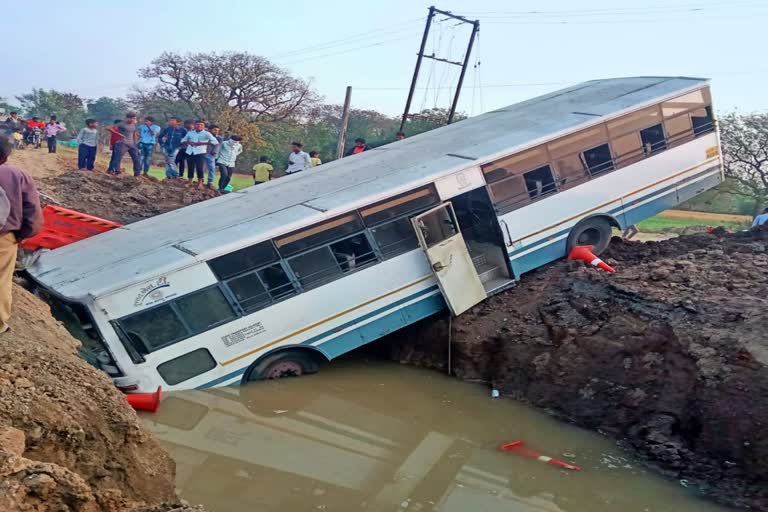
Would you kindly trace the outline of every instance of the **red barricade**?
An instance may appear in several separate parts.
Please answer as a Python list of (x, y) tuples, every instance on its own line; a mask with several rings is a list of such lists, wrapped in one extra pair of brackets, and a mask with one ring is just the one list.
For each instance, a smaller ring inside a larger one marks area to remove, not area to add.
[(40, 233), (23, 241), (20, 245), (21, 249), (34, 250), (41, 248), (54, 249), (120, 227), (120, 224), (58, 206), (48, 205), (43, 209), (44, 225)]

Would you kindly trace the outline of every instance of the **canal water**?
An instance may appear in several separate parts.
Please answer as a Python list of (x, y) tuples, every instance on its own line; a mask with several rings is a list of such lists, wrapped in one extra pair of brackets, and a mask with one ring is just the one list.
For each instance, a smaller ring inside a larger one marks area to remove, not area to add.
[[(211, 512), (398, 511), (486, 512), (720, 512), (728, 510), (698, 498), (683, 483), (662, 479), (647, 471), (602, 436), (561, 423), (532, 408), (507, 399), (493, 399), (485, 386), (469, 384), (432, 372), (381, 361), (368, 361), (358, 358), (336, 362), (317, 375), (228, 388), (167, 394), (156, 414), (142, 416), (147, 426), (158, 436), (177, 463), (177, 484), (181, 497), (194, 504), (204, 504)], [(538, 454), (554, 457), (583, 467), (582, 472), (564, 470), (531, 457)], [(500, 451), (500, 444), (522, 440), (530, 453)]]

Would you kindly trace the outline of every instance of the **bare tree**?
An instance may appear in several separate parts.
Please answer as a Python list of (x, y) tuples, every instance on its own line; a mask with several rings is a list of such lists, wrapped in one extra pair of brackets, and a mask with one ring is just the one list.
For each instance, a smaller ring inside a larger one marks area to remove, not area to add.
[(143, 93), (164, 100), (185, 102), (198, 116), (213, 119), (222, 112), (229, 110), (242, 114), (250, 121), (259, 122), (279, 121), (302, 113), (305, 108), (311, 106), (317, 99), (308, 82), (294, 77), (265, 58), (244, 52), (180, 54), (165, 52), (157, 58), (148, 66), (139, 70), (139, 77), (157, 82), (155, 87)]
[(768, 198), (768, 113), (752, 113), (748, 114), (730, 113), (719, 117), (719, 124), (724, 163), (724, 168), (726, 176), (738, 184), (741, 189), (748, 192), (755, 200), (756, 208), (768, 206), (765, 202)]

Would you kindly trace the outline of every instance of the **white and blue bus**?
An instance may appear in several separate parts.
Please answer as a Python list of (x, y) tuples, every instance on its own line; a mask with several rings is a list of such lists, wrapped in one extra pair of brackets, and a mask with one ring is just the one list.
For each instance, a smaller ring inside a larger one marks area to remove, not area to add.
[(77, 315), (101, 366), (125, 392), (205, 388), (314, 372), (320, 364), (446, 308), (456, 315), (513, 284), (523, 273), (564, 257), (574, 245), (590, 244), (597, 254), (607, 247), (613, 228), (623, 229), (719, 184), (724, 179), (708, 80), (676, 77), (638, 77), (590, 81), (280, 179), (144, 220), (44, 254), (28, 272), (41, 288)]

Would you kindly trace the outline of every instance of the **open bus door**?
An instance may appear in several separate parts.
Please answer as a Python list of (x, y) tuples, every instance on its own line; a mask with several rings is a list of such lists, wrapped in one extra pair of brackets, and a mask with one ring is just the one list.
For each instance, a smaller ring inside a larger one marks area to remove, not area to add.
[(462, 234), (454, 211), (450, 201), (414, 217), (412, 221), (419, 243), (424, 251), (443, 295), (453, 316), (459, 315), (486, 298), (486, 292), (476, 270)]

